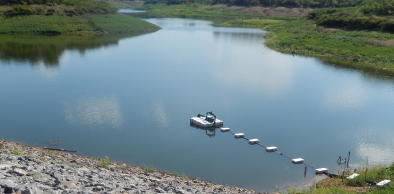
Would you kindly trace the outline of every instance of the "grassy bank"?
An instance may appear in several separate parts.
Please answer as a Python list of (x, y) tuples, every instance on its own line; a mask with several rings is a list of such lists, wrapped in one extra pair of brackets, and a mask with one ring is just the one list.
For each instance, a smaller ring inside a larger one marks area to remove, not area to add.
[[(5, 0), (0, 2), (0, 34), (106, 34), (145, 33), (155, 31), (159, 29), (159, 27), (137, 18), (117, 13), (117, 7), (110, 6), (117, 2), (111, 0), (112, 4), (105, 1), (89, 0), (54, 0), (50, 1), (34, 0)], [(119, 6), (132, 4), (119, 2)]]
[[(285, 192), (280, 193), (297, 194), (352, 194), (357, 193), (380, 194), (389, 194), (394, 193), (394, 184), (390, 183), (384, 187), (379, 187), (375, 184), (383, 180), (392, 180), (394, 177), (394, 162), (390, 167), (380, 166), (376, 166), (360, 168), (363, 170), (359, 170), (355, 173), (359, 174), (356, 178), (352, 179), (348, 179), (344, 177), (339, 177), (327, 179), (317, 183), (315, 187), (311, 188), (302, 189), (292, 188)], [(353, 174), (354, 169), (352, 170), (345, 170), (344, 173), (346, 177)]]
[(158, 30), (159, 27), (134, 17), (118, 14), (103, 14), (99, 15), (87, 14), (75, 16), (55, 15), (25, 15), (10, 17), (0, 16), (0, 34), (87, 34), (103, 34), (142, 33), (150, 32)]
[(265, 35), (266, 41), (266, 45), (271, 48), (282, 52), (310, 56), (335, 58), (349, 62), (349, 61), (356, 62), (356, 66), (361, 66), (394, 72), (394, 54), (393, 50), (394, 42), (392, 34), (383, 32), (371, 31), (354, 31), (331, 28), (327, 28), (316, 25), (313, 20), (301, 19), (284, 21), (268, 20), (238, 20), (226, 22), (222, 24), (224, 26), (260, 28), (271, 32)]

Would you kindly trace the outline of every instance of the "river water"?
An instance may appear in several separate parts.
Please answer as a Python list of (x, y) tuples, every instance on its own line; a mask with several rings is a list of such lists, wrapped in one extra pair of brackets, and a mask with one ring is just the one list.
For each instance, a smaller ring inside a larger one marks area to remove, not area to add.
[[(349, 166), (355, 168), (373, 164), (387, 165), (394, 161), (393, 127), (394, 103), (393, 77), (360, 69), (346, 68), (314, 58), (282, 54), (265, 47), (263, 36), (266, 32), (256, 29), (212, 27), (212, 22), (188, 19), (155, 18), (146, 20), (162, 27), (161, 31), (137, 36), (110, 36), (96, 37), (62, 36), (42, 37), (1, 35), (0, 40), (0, 104), (1, 138), (39, 146), (46, 146), (77, 150), (79, 154), (102, 158), (107, 156), (112, 160), (142, 166), (147, 165), (155, 168), (219, 183), (262, 191), (269, 191), (290, 186), (303, 186), (315, 179), (314, 168), (328, 167), (330, 173), (337, 173), (340, 168), (337, 163), (338, 156), (346, 158), (351, 151)], [(189, 119), (199, 113), (204, 114), (211, 110), (233, 132), (243, 132), (247, 138), (259, 138), (261, 145), (276, 146), (283, 155), (265, 152), (263, 146), (249, 145), (246, 140), (234, 138), (232, 134), (218, 131), (198, 129), (190, 126)], [(291, 164), (291, 158), (303, 158), (309, 167), (304, 179), (305, 164)], [(58, 144), (50, 144), (54, 140), (62, 141)]]

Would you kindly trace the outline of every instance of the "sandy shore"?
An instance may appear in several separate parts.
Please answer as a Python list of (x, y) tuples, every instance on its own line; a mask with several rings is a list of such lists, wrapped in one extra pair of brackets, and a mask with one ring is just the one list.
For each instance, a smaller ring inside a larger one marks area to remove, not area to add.
[(30, 146), (19, 143), (0, 140), (0, 184), (2, 193), (175, 193), (179, 194), (194, 193), (262, 193), (250, 190), (218, 184), (163, 172), (148, 172), (141, 168), (111, 161), (108, 168), (99, 167), (99, 159), (76, 155), (60, 151), (48, 150), (43, 148)]

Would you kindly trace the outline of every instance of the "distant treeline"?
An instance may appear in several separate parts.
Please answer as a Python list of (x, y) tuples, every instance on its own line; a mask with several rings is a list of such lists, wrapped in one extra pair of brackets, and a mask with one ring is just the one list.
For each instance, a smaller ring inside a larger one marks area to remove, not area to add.
[(270, 7), (274, 6), (297, 7), (314, 7), (318, 8), (325, 7), (350, 7), (360, 5), (364, 0), (147, 0), (144, 4), (167, 4), (167, 5), (186, 4), (198, 3), (205, 4), (225, 4), (231, 6), (270, 6)]

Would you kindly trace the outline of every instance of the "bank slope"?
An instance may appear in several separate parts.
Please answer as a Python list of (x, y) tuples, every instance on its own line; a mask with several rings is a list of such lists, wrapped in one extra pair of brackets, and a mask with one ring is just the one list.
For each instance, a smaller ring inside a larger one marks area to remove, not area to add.
[(10, 17), (0, 16), (0, 34), (105, 34), (146, 33), (156, 31), (160, 29), (160, 27), (137, 18), (121, 14), (102, 14), (98, 15), (90, 14), (83, 14), (81, 15), (70, 16), (60, 15), (25, 15)]

